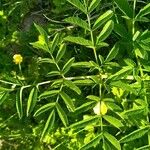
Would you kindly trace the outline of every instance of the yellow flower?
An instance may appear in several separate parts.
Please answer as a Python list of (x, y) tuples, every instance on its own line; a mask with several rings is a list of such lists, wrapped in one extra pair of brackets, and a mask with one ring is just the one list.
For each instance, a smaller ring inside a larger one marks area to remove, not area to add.
[(13, 61), (15, 64), (19, 64), (23, 61), (23, 57), (19, 54), (15, 54), (13, 57)]
[(98, 115), (105, 115), (106, 114), (108, 109), (105, 103), (103, 101), (100, 103), (99, 101), (93, 109), (94, 113)]

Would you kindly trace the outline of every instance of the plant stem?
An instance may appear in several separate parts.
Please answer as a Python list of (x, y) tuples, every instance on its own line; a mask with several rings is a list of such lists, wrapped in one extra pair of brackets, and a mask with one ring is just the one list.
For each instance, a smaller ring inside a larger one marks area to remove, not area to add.
[(136, 4), (136, 0), (134, 0), (133, 5), (133, 12), (132, 25), (132, 35), (134, 35), (135, 31), (135, 14)]
[(89, 26), (91, 38), (92, 44), (93, 49), (92, 47), (93, 50), (96, 62), (98, 65), (98, 59), (96, 51), (94, 39), (93, 34), (93, 30), (92, 32), (91, 25), (90, 16), (91, 15), (87, 14), (87, 18)]
[(137, 62), (139, 69), (141, 77), (142, 79), (144, 75), (141, 64), (139, 59), (138, 56), (136, 56)]
[(59, 72), (60, 70), (60, 68), (56, 62), (52, 54), (50, 54), (50, 55), (56, 66), (58, 70)]

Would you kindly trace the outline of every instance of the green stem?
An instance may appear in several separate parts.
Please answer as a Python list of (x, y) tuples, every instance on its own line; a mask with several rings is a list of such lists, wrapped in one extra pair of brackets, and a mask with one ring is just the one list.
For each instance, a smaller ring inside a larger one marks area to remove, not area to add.
[(19, 65), (18, 65), (21, 76), (23, 77), (22, 68), (21, 69), (21, 64), (19, 62)]
[(138, 56), (136, 56), (137, 62), (139, 69), (141, 77), (142, 79), (144, 75), (143, 71), (140, 60), (139, 60)]
[(98, 65), (98, 59), (96, 51), (94, 39), (93, 34), (93, 30), (92, 32), (91, 25), (90, 16), (91, 15), (87, 14), (87, 18), (89, 26), (91, 39), (93, 48), (92, 47), (93, 50), (96, 62)]
[(118, 17), (115, 10), (114, 1), (112, 2), (113, 10), (114, 14), (116, 22), (118, 23), (116, 24), (119, 24)]
[(136, 4), (136, 0), (134, 0), (133, 7), (133, 12), (132, 25), (132, 35), (134, 35), (135, 31), (135, 14)]
[[(148, 145), (150, 145), (150, 131), (148, 131)], [(147, 108), (149, 106), (147, 98), (147, 96), (144, 96), (145, 101), (147, 105)], [(147, 115), (147, 120), (148, 124), (150, 120), (149, 118), (149, 115)]]
[(60, 70), (60, 68), (56, 62), (55, 59), (51, 53), (50, 55), (54, 62), (58, 70), (59, 72)]
[(64, 80), (65, 78), (64, 76), (61, 72), (61, 70), (55, 59), (52, 54), (50, 54), (52, 59), (53, 59), (54, 63), (56, 66), (61, 75)]

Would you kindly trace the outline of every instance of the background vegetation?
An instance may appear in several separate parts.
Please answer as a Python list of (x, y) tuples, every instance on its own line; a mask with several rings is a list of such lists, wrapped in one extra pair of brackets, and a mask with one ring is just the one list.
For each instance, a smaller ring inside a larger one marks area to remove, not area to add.
[(150, 102), (150, 64), (149, 60), (150, 42), (150, 5), (149, 0), (50, 0), (1, 0), (0, 3), (0, 109), (0, 149), (5, 150), (61, 150), (65, 149), (72, 150), (84, 150), (89, 149), (102, 150), (150, 150), (150, 133), (149, 114), (150, 110), (149, 106)]

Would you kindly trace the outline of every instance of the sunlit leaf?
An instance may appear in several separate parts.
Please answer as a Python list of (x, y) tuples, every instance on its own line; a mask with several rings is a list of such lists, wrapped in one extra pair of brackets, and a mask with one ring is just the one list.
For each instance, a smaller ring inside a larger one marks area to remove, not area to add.
[(52, 54), (57, 46), (59, 42), (60, 34), (57, 33), (54, 37), (51, 45), (50, 53)]
[(17, 91), (16, 96), (16, 107), (18, 115), (20, 119), (23, 117), (23, 109), (22, 98), (22, 94), (24, 87), (21, 87), (20, 90)]
[(62, 73), (65, 74), (69, 71), (72, 65), (75, 60), (74, 56), (73, 58), (69, 59), (62, 69)]
[(114, 25), (113, 21), (111, 20), (107, 22), (100, 33), (97, 38), (97, 43), (100, 41), (104, 41), (111, 33), (113, 29)]
[(97, 122), (98, 120), (99, 122), (100, 116), (96, 115), (97, 116), (93, 116), (89, 118), (79, 121), (76, 123), (72, 124), (69, 128), (82, 128), (86, 126)]
[(95, 22), (92, 28), (94, 30), (95, 30), (100, 27), (106, 22), (113, 16), (113, 11), (109, 10), (108, 11), (98, 17), (98, 18)]
[(92, 147), (95, 146), (100, 143), (101, 138), (102, 140), (103, 135), (101, 132), (99, 135), (95, 136), (92, 140), (81, 147), (80, 150), (87, 150)]
[(33, 87), (35, 88), (31, 88), (33, 89), (31, 90), (28, 98), (27, 107), (27, 116), (29, 116), (29, 115), (33, 110), (35, 106), (37, 101), (38, 91), (36, 87)]
[(99, 5), (101, 0), (92, 0), (88, 8), (88, 12), (90, 13), (91, 12), (95, 9), (96, 9), (98, 5)]
[(100, 100), (100, 97), (93, 95), (88, 95), (87, 98), (91, 100), (93, 100), (97, 102), (101, 101)]
[(64, 83), (66, 86), (74, 91), (78, 94), (80, 95), (81, 94), (81, 90), (79, 89), (80, 88), (76, 86), (72, 81), (66, 80), (65, 79)]
[(2, 105), (5, 100), (6, 100), (9, 95), (9, 92), (4, 92), (0, 93), (0, 105)]
[(59, 104), (60, 103), (56, 103), (56, 108), (59, 116), (61, 120), (65, 127), (68, 125), (68, 119), (66, 114)]
[(118, 150), (121, 150), (121, 147), (119, 141), (112, 135), (107, 132), (103, 132), (105, 133), (103, 134), (106, 139)]
[(102, 117), (108, 122), (115, 127), (119, 129), (124, 126), (121, 121), (116, 118), (111, 116), (106, 115)]
[(78, 17), (68, 17), (70, 18), (66, 18), (65, 21), (72, 24), (79, 26), (87, 30), (91, 30), (89, 28), (89, 26), (86, 21), (85, 21)]
[(67, 1), (77, 8), (79, 9), (86, 14), (87, 12), (86, 13), (86, 8), (84, 6), (80, 1), (81, 0), (67, 0)]
[(61, 91), (60, 94), (65, 103), (69, 109), (69, 110), (74, 112), (75, 111), (75, 107), (73, 102), (71, 98), (65, 93)]
[(92, 42), (89, 40), (85, 39), (81, 37), (68, 36), (63, 39), (66, 41), (67, 41), (81, 45), (89, 47), (89, 46), (93, 46)]
[(129, 142), (142, 137), (143, 136), (149, 131), (149, 127), (146, 126), (146, 127), (136, 130), (132, 132), (127, 135), (126, 135), (122, 138), (120, 139), (120, 143), (124, 143)]
[(47, 74), (48, 77), (59, 76), (60, 74), (60, 72), (58, 71), (52, 71)]
[(59, 92), (59, 90), (49, 90), (51, 91), (46, 91), (39, 95), (39, 99), (41, 99), (51, 97), (57, 95)]
[(95, 101), (90, 101), (92, 102), (87, 102), (76, 108), (74, 113), (77, 114), (81, 114), (79, 113), (86, 112), (88, 110), (93, 108), (95, 104)]
[(62, 57), (64, 56), (66, 50), (66, 46), (63, 42), (63, 44), (61, 44), (57, 53), (56, 58), (56, 62), (59, 62)]
[(140, 147), (135, 150), (149, 150), (150, 149), (150, 145), (146, 145), (141, 147)]
[(34, 114), (35, 118), (36, 117), (45, 112), (49, 110), (55, 106), (55, 103), (50, 103), (46, 104), (39, 108)]
[(84, 61), (86, 62), (76, 62), (72, 64), (72, 67), (82, 68), (80, 67), (86, 68), (90, 68), (94, 66), (90, 63), (92, 62), (88, 62)]
[(55, 116), (55, 112), (53, 109), (49, 116), (44, 127), (41, 137), (41, 140), (49, 133), (54, 126)]
[(118, 53), (119, 49), (119, 45), (117, 44), (114, 45), (114, 46), (110, 51), (105, 60), (105, 62), (108, 62), (115, 58)]

